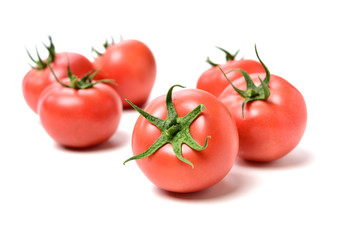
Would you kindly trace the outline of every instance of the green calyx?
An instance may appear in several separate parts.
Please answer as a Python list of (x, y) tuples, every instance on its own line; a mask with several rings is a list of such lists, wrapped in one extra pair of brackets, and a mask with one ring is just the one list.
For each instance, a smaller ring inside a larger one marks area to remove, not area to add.
[(31, 67), (38, 70), (42, 70), (44, 69), (50, 64), (54, 61), (55, 57), (55, 47), (52, 41), (52, 39), (50, 35), (49, 38), (48, 36), (50, 42), (49, 46), (48, 46), (43, 43), (45, 47), (48, 51), (49, 55), (45, 61), (42, 60), (38, 52), (37, 46), (36, 49), (36, 54), (38, 59), (36, 60), (34, 59), (27, 49), (26, 50), (29, 57), (33, 62), (36, 65), (34, 66), (31, 65)]
[[(234, 55), (229, 52), (226, 50), (220, 47), (216, 47), (220, 50), (225, 53), (226, 61), (231, 61), (235, 60), (236, 57), (239, 52), (239, 51), (238, 49)], [(208, 63), (212, 66), (214, 67), (215, 66), (219, 66), (220, 64), (215, 63), (212, 61), (211, 61), (209, 57), (208, 57), (206, 61)]]
[[(106, 38), (106, 40), (103, 45), (104, 49), (106, 49), (110, 46), (114, 44), (115, 44), (114, 38), (112, 37), (111, 36), (111, 41), (109, 42)], [(98, 57), (104, 54), (105, 53), (102, 53), (94, 48), (93, 46), (91, 50), (96, 53)]]
[[(239, 69), (234, 69), (226, 73), (219, 67), (219, 68), (236, 92), (238, 93), (245, 99), (242, 104), (242, 115), (244, 119), (244, 107), (247, 102), (258, 100), (267, 100), (270, 95), (270, 91), (268, 86), (270, 81), (270, 73), (267, 67), (266, 66), (259, 57), (256, 45), (255, 46), (255, 50), (257, 57), (264, 68), (265, 70), (266, 75), (263, 81), (258, 75), (258, 79), (260, 80), (261, 84), (258, 86), (256, 86), (248, 73), (243, 70)], [(226, 74), (233, 71), (239, 71), (244, 77), (247, 86), (246, 90), (241, 90), (234, 86), (232, 82), (227, 78)]]
[(92, 81), (93, 79), (99, 71), (100, 70), (95, 71), (91, 71), (83, 76), (82, 78), (79, 78), (75, 75), (73, 75), (70, 69), (69, 65), (67, 66), (68, 72), (68, 77), (70, 80), (70, 84), (66, 84), (60, 81), (59, 79), (54, 72), (50, 64), (48, 66), (54, 77), (56, 81), (60, 84), (65, 87), (76, 89), (76, 90), (81, 89), (86, 89), (90, 88), (99, 83), (110, 83), (115, 84), (114, 80), (108, 79), (104, 79), (96, 81)]
[(197, 151), (201, 151), (207, 147), (208, 141), (209, 136), (207, 137), (203, 146), (199, 145), (192, 137), (190, 133), (190, 126), (192, 122), (196, 119), (205, 108), (205, 106), (201, 104), (195, 108), (184, 117), (179, 117), (172, 102), (172, 92), (174, 87), (184, 87), (179, 85), (173, 85), (169, 90), (166, 97), (167, 118), (164, 120), (156, 117), (144, 111), (138, 107), (128, 100), (129, 104), (145, 118), (151, 123), (157, 127), (161, 132), (160, 137), (145, 151), (126, 160), (123, 164), (126, 164), (128, 161), (145, 158), (151, 155), (164, 145), (168, 143), (172, 145), (173, 150), (178, 159), (185, 163), (190, 165), (193, 169), (194, 165), (188, 160), (182, 156), (182, 144), (186, 144), (193, 149)]

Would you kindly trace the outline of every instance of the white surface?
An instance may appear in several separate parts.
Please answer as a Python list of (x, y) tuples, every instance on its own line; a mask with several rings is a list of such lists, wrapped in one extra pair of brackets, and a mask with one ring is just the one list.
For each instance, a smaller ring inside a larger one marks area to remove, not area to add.
[[(51, 1), (14, 1), (2, 1), (0, 19), (1, 27), (0, 50), (1, 81), (0, 156), (0, 239), (65, 239), (237, 239), (344, 239), (343, 221), (344, 211), (343, 183), (344, 179), (342, 91), (344, 60), (342, 25), (344, 20), (339, 1), (244, 1), (173, 1), (168, 3), (161, 1)], [(99, 47), (109, 36), (138, 39), (146, 43), (157, 57), (158, 73), (151, 99), (165, 93), (170, 85), (178, 83), (193, 89), (200, 74), (208, 68), (205, 60), (208, 55), (215, 61), (222, 61), (223, 56), (214, 46), (220, 46), (231, 51), (241, 49), (240, 56), (255, 58), (253, 46), (256, 42), (261, 57), (272, 73), (282, 76), (293, 84), (303, 93), (308, 107), (309, 119), (305, 136), (297, 148), (286, 157), (268, 165), (251, 165), (239, 160), (226, 178), (217, 185), (203, 192), (183, 195), (167, 193), (156, 188), (146, 179), (133, 162), (123, 166), (122, 162), (131, 155), (130, 140), (132, 128), (138, 115), (134, 111), (125, 112), (118, 131), (109, 142), (91, 150), (73, 151), (62, 148), (52, 141), (40, 125), (38, 117), (26, 105), (21, 94), (21, 82), (24, 75), (29, 69), (25, 47), (33, 51), (36, 45), (40, 50), (48, 35), (52, 35), (57, 51), (72, 51), (81, 53), (92, 59), (91, 46)]]

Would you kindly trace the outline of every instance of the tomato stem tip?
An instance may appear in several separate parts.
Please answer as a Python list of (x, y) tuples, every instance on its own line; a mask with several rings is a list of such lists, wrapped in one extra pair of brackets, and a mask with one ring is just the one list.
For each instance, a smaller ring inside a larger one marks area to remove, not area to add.
[[(215, 48), (219, 48), (218, 49), (225, 53), (225, 57), (226, 61), (231, 61), (235, 60), (236, 57), (239, 52), (239, 50), (236, 51), (235, 54), (232, 54), (228, 51), (223, 48), (215, 46), (217, 47)], [(212, 61), (211, 61), (209, 57), (207, 57), (206, 62), (212, 66), (213, 67), (219, 66), (221, 64), (215, 63)]]
[(57, 76), (52, 68), (50, 64), (48, 64), (48, 66), (56, 81), (60, 84), (65, 87), (76, 89), (76, 90), (81, 89), (87, 89), (92, 87), (100, 83), (108, 83), (117, 84), (111, 79), (105, 79), (94, 81), (93, 80), (93, 79), (99, 71), (101, 69), (97, 70), (92, 70), (90, 71), (81, 78), (80, 79), (75, 75), (72, 73), (69, 64), (67, 65), (68, 77), (70, 81), (69, 85), (62, 82), (61, 81)]
[[(218, 67), (224, 76), (236, 92), (244, 98), (244, 100), (242, 104), (242, 116), (244, 119), (244, 107), (247, 102), (249, 102), (259, 100), (267, 100), (270, 95), (270, 91), (268, 86), (270, 81), (270, 72), (259, 56), (256, 45), (255, 46), (255, 52), (258, 59), (260, 63), (261, 63), (265, 70), (265, 75), (266, 73), (264, 80), (262, 80), (258, 75), (258, 79), (259, 79), (261, 84), (258, 86), (255, 85), (250, 75), (245, 71), (241, 69), (234, 69), (226, 73), (223, 70), (219, 65)], [(239, 71), (243, 76), (245, 80), (246, 84), (246, 90), (242, 90), (237, 88), (232, 82), (232, 81), (228, 79), (227, 74), (233, 71)]]
[(42, 70), (44, 69), (55, 60), (55, 54), (56, 56), (55, 48), (54, 44), (53, 44), (51, 36), (48, 36), (49, 42), (49, 46), (43, 43), (49, 54), (46, 60), (45, 61), (43, 60), (42, 59), (38, 51), (37, 45), (36, 48), (36, 54), (38, 59), (36, 61), (27, 49), (26, 50), (27, 53), (29, 57), (34, 64), (35, 65), (32, 65), (30, 64), (31, 67), (37, 70)]

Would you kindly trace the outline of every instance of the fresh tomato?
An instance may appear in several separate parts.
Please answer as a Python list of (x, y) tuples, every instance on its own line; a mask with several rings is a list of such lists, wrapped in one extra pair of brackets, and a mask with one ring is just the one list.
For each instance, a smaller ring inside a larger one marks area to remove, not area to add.
[(46, 46), (49, 53), (48, 57), (44, 62), (38, 54), (38, 61), (34, 60), (29, 53), (30, 58), (34, 61), (36, 65), (24, 76), (22, 83), (22, 89), (24, 98), (28, 105), (33, 111), (37, 113), (37, 106), (39, 97), (44, 89), (50, 84), (56, 82), (48, 66), (49, 63), (58, 77), (62, 79), (62, 78), (67, 77), (67, 65), (69, 64), (72, 73), (79, 77), (81, 77), (94, 69), (93, 65), (87, 58), (82, 55), (77, 53), (67, 52), (55, 53), (55, 48), (52, 42), (51, 37), (49, 37), (50, 42), (50, 46)]
[(151, 101), (144, 111), (137, 107), (132, 105), (142, 115), (137, 119), (132, 136), (132, 149), (135, 156), (129, 159), (124, 163), (135, 159), (139, 167), (151, 182), (163, 189), (175, 192), (191, 192), (203, 190), (217, 183), (227, 175), (234, 163), (238, 149), (238, 135), (235, 123), (229, 111), (217, 98), (205, 91), (196, 89), (185, 89), (172, 94), (172, 90), (176, 85), (171, 87), (166, 96), (161, 96)]
[(226, 77), (232, 81), (233, 81), (241, 76), (240, 72), (230, 70), (237, 69), (241, 69), (249, 73), (263, 73), (264, 69), (262, 65), (258, 62), (254, 60), (248, 59), (244, 59), (236, 60), (235, 58), (238, 52), (233, 55), (227, 51), (221, 48), (218, 48), (226, 53), (226, 63), (222, 64), (216, 64), (209, 60), (208, 57), (207, 61), (212, 67), (202, 73), (197, 82), (196, 88), (204, 90), (218, 97), (222, 92), (229, 84), (227, 80), (218, 68), (219, 66), (225, 72), (229, 72)]
[[(239, 134), (239, 157), (249, 160), (263, 162), (272, 161), (280, 158), (292, 151), (299, 143), (305, 131), (307, 119), (307, 111), (305, 101), (302, 95), (296, 88), (283, 78), (275, 75), (271, 75), (265, 65), (261, 62), (264, 65), (266, 73), (262, 74), (248, 74), (240, 69), (240, 71), (244, 76), (236, 80), (222, 92), (219, 98), (227, 107), (231, 112), (236, 122)], [(256, 50), (257, 57), (260, 59)]]
[[(104, 142), (112, 136), (118, 127), (122, 112), (122, 103), (119, 96), (115, 90), (102, 82), (108, 82), (108, 80), (92, 81), (92, 76), (87, 75), (80, 80), (69, 72), (69, 78), (58, 80), (58, 83), (53, 83), (44, 90), (40, 97), (38, 107), (38, 112), (42, 125), (48, 134), (58, 143), (65, 146), (75, 148), (82, 148), (94, 146)], [(70, 82), (69, 86), (66, 82)]]
[(96, 51), (99, 56), (94, 61), (94, 65), (96, 69), (101, 69), (100, 73), (106, 78), (114, 79), (117, 84), (115, 85), (111, 85), (118, 93), (121, 97), (124, 108), (130, 107), (129, 103), (124, 99), (130, 99), (135, 105), (142, 106), (147, 101), (154, 84), (156, 76), (156, 63), (152, 52), (145, 44), (137, 40), (123, 40), (118, 43), (114, 43), (110, 44), (106, 43), (104, 45), (106, 51), (102, 54)]

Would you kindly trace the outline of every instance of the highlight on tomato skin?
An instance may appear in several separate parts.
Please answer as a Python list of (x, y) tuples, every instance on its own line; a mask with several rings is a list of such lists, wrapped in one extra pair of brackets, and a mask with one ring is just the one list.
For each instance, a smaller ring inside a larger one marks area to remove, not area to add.
[[(291, 84), (286, 80), (279, 76), (275, 75), (271, 75), (269, 70), (260, 58), (256, 49), (256, 54), (259, 60), (265, 69), (265, 73), (261, 73), (249, 74), (242, 70), (233, 70), (241, 73), (242, 77), (233, 82), (229, 81), (230, 85), (222, 92), (219, 98), (233, 115), (238, 129), (240, 143), (238, 156), (247, 160), (261, 162), (267, 162), (277, 160), (289, 153), (299, 144), (305, 131), (307, 123), (307, 109), (305, 101), (301, 93)], [(225, 72), (219, 69), (225, 77)]]
[(239, 51), (238, 51), (233, 55), (228, 52), (222, 48), (218, 48), (226, 54), (226, 62), (221, 64), (213, 63), (208, 57), (207, 62), (212, 66), (202, 73), (198, 79), (196, 86), (197, 89), (201, 89), (206, 91), (212, 94), (217, 97), (219, 96), (226, 87), (230, 85), (228, 81), (221, 72), (218, 68), (219, 66), (225, 73), (230, 72), (227, 74), (227, 78), (232, 81), (236, 80), (242, 76), (239, 71), (230, 71), (236, 69), (241, 69), (245, 71), (250, 74), (253, 73), (264, 73), (264, 68), (261, 63), (255, 60), (251, 59), (236, 59), (237, 55)]
[(235, 122), (227, 108), (215, 97), (207, 92), (197, 89), (185, 89), (172, 93), (173, 86), (169, 91), (167, 95), (163, 95), (150, 102), (144, 110), (132, 105), (140, 114), (134, 126), (132, 137), (132, 148), (134, 156), (125, 161), (125, 163), (135, 160), (140, 169), (151, 182), (160, 188), (169, 191), (181, 193), (195, 192), (211, 187), (220, 181), (228, 174), (234, 163), (239, 147), (237, 130)]
[(129, 99), (136, 105), (141, 106), (145, 104), (150, 94), (155, 82), (157, 69), (155, 58), (150, 48), (144, 43), (135, 39), (130, 39), (126, 40), (122, 39), (119, 43), (105, 41), (107, 42), (103, 45), (106, 50), (102, 53), (94, 49), (98, 56), (94, 60), (93, 64), (96, 69), (100, 69), (100, 73), (106, 78), (114, 79), (116, 81), (117, 85), (111, 85), (121, 97), (122, 103), (124, 108), (130, 108), (130, 104), (124, 99)]

